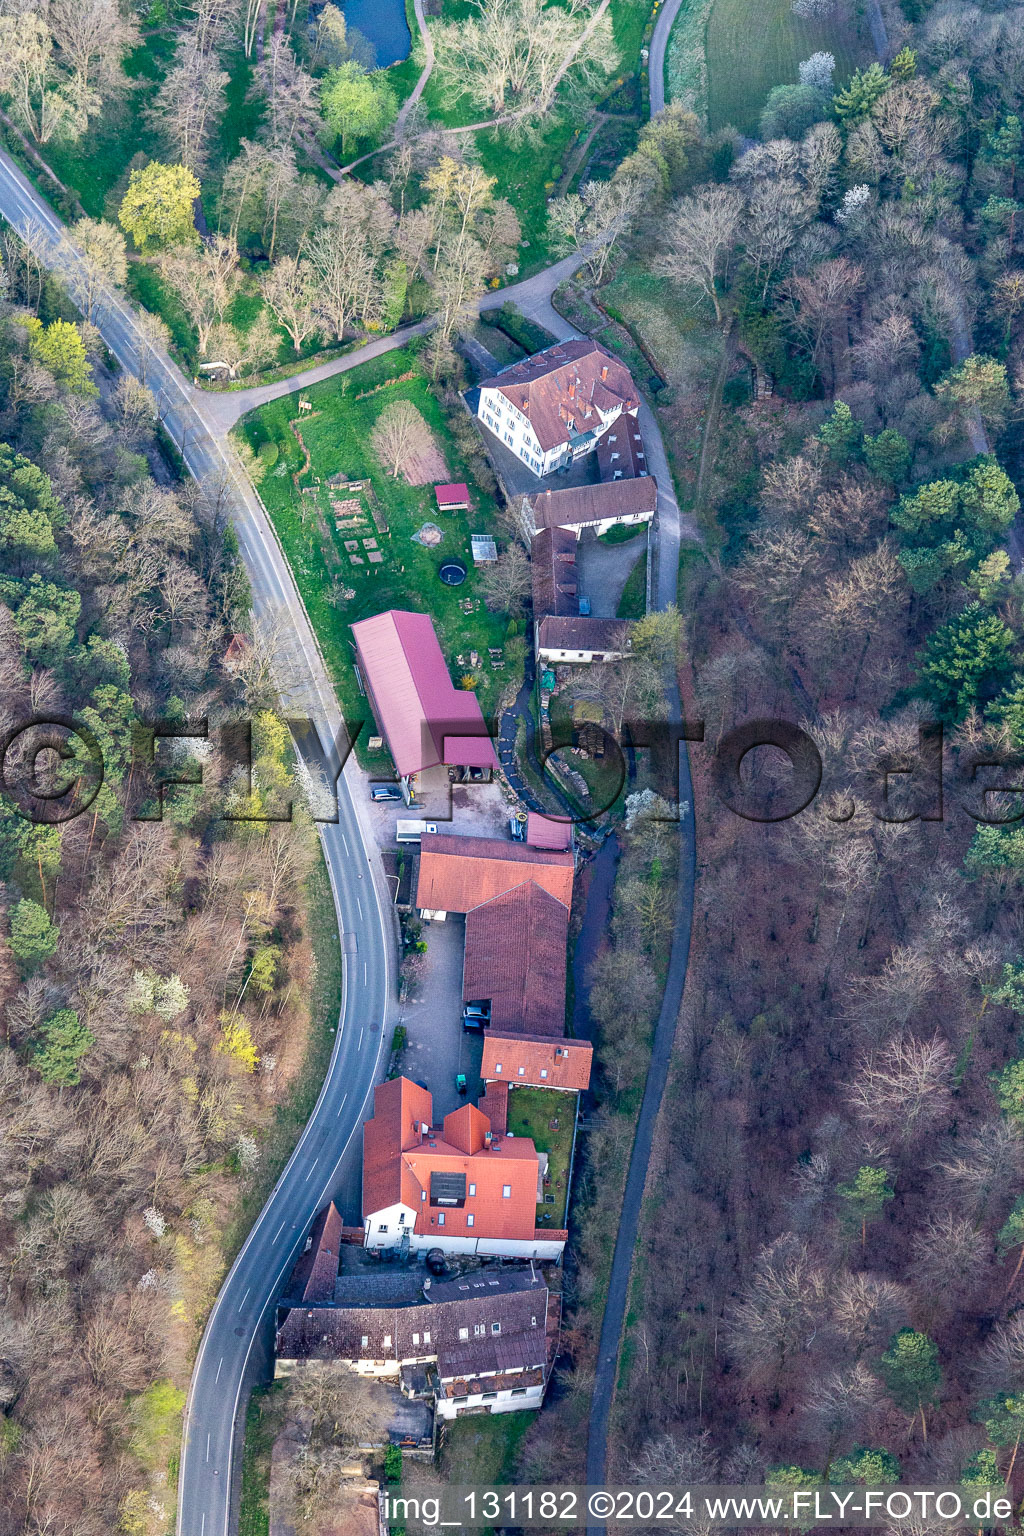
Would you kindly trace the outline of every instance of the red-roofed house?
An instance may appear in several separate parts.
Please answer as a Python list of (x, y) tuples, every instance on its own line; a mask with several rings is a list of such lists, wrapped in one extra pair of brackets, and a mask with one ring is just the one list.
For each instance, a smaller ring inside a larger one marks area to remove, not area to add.
[(453, 483), (435, 486), (435, 497), (439, 511), (448, 512), (459, 510), (468, 510), (469, 506), (468, 486), (464, 483)]
[(477, 415), (480, 421), (538, 476), (545, 475), (593, 450), (602, 434), (624, 412), (636, 411), (640, 400), (627, 368), (612, 354), (589, 338), (559, 343), (514, 364), (481, 383)]
[(466, 916), (463, 986), (463, 1002), (490, 1001), (490, 1028), (518, 1030), (540, 1035), (561, 1036), (564, 1032), (565, 998), (569, 909), (559, 900), (531, 880), (471, 909)]
[(572, 852), (535, 849), (505, 840), (437, 833), (422, 841), (416, 903), (425, 917), (441, 920), (450, 912), (464, 913), (531, 880), (569, 909), (571, 905), (574, 864)]
[(400, 777), (407, 781), (418, 772), (441, 764), (497, 768), (497, 760), (475, 694), (453, 686), (429, 615), (391, 609), (352, 625), (359, 673), (380, 730), (385, 739)]
[(573, 823), (567, 820), (555, 819), (536, 812), (527, 812), (526, 840), (527, 846), (553, 850), (563, 850), (571, 848), (573, 835)]
[(432, 1095), (405, 1078), (396, 1078), (375, 1088), (374, 1115), (364, 1126), (363, 1207), (365, 1246), (372, 1248), (408, 1247), (412, 1252), (438, 1248), (450, 1252), (556, 1259), (564, 1248), (565, 1234), (536, 1227), (536, 1205), (542, 1197), (542, 1164), (532, 1139), (493, 1133), (490, 1118), (476, 1106), (467, 1103), (446, 1116), (440, 1130), (431, 1125)]
[(335, 1282), (339, 1267), (339, 1252), (343, 1229), (342, 1218), (332, 1202), (318, 1214), (313, 1225), (306, 1249), (294, 1267), (287, 1292), (288, 1301), (294, 1305), (333, 1302)]
[(487, 1084), (487, 1093), (490, 1098), (500, 1083), (514, 1086), (518, 1084), (575, 1092), (585, 1091), (589, 1087), (592, 1059), (592, 1046), (589, 1041), (519, 1033), (487, 1031), (484, 1037), (481, 1075)]

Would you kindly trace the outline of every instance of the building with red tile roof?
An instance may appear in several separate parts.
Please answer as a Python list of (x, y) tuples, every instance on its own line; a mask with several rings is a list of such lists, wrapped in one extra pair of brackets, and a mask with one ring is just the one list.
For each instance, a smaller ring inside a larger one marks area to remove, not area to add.
[(531, 880), (569, 909), (571, 904), (575, 859), (570, 851), (539, 849), (500, 839), (437, 833), (422, 838), (416, 904), (424, 916), (442, 918), (449, 912), (464, 913)]
[(463, 980), (463, 1002), (490, 1001), (490, 1027), (561, 1036), (564, 1028), (569, 909), (532, 879), (472, 908), (466, 916)]
[(361, 1375), (395, 1379), (408, 1397), (431, 1400), (439, 1417), (451, 1419), (469, 1411), (499, 1412), (540, 1406), (558, 1342), (560, 1303), (540, 1270), (532, 1266), (519, 1270), (482, 1268), (445, 1280), (424, 1279), (421, 1292), (413, 1298), (366, 1305), (280, 1306), (277, 1325), (275, 1375), (283, 1378), (301, 1370), (310, 1359), (340, 1362)]
[(535, 621), (535, 654), (542, 664), (589, 664), (619, 660), (629, 653), (633, 628), (629, 621), (591, 616), (564, 617), (546, 616)]
[(639, 525), (652, 521), (657, 505), (657, 487), (654, 477), (612, 480), (602, 483), (540, 491), (524, 499), (532, 512), (533, 532), (558, 527), (572, 530), (579, 536), (585, 528), (592, 528), (600, 535), (613, 527)]
[(539, 477), (593, 450), (600, 437), (623, 412), (636, 411), (640, 401), (628, 370), (614, 355), (589, 338), (559, 343), (520, 361), (481, 383), (477, 418)]
[(374, 1115), (364, 1126), (363, 1209), (365, 1246), (371, 1248), (440, 1249), (453, 1252), (557, 1259), (564, 1245), (564, 1235), (536, 1227), (536, 1207), (541, 1194), (542, 1164), (532, 1139), (496, 1133), (481, 1108), (467, 1103), (445, 1117), (442, 1128), (432, 1126), (432, 1095), (402, 1076), (375, 1088)]
[(635, 414), (623, 413), (613, 425), (598, 441), (597, 456), (601, 480), (606, 482), (624, 479), (644, 478), (649, 475), (639, 422)]
[(589, 1087), (593, 1048), (589, 1041), (495, 1030), (485, 1032), (481, 1074), (487, 1085), (488, 1098), (502, 1083), (513, 1087), (518, 1084), (575, 1092), (585, 1091)]
[(497, 768), (497, 761), (475, 693), (454, 688), (429, 615), (397, 610), (389, 610), (353, 624), (358, 671), (379, 728), (386, 741), (400, 778), (406, 779), (423, 770), (440, 764)]
[(290, 1302), (295, 1305), (329, 1302), (334, 1300), (334, 1289), (339, 1267), (339, 1253), (343, 1229), (342, 1219), (332, 1201), (315, 1219), (306, 1248), (293, 1269), (287, 1294)]

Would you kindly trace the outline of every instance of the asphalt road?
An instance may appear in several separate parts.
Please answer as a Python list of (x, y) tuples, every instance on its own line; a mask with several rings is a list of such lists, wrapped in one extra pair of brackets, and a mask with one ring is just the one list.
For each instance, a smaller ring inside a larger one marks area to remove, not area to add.
[[(344, 954), (344, 993), (336, 1046), (319, 1101), (288, 1164), (221, 1288), (200, 1346), (189, 1393), (179, 1489), (178, 1536), (229, 1536), (233, 1485), (239, 1469), (235, 1430), (238, 1407), (255, 1371), (282, 1280), (294, 1262), (314, 1214), (350, 1174), (360, 1152), (358, 1132), (377, 1071), (393, 996), (394, 926), (366, 824), (363, 782), (351, 760), (338, 784), (338, 824), (321, 826), (321, 837), (335, 901)], [(337, 740), (343, 723), (325, 669), (289, 571), (260, 504), (203, 404), (165, 354), (145, 347), (129, 306), (110, 294), (93, 316), (108, 348), (126, 369), (144, 378), (157, 398), (161, 418), (194, 476), (221, 496), (235, 523), (259, 618), (274, 625), (280, 641), (281, 686), (289, 708), (311, 718), (321, 741)], [(8, 157), (0, 153), (0, 212), (49, 266), (60, 273), (74, 291), (76, 258), (55, 216)]]
[(649, 79), (649, 100), (650, 116), (654, 117), (663, 110), (666, 104), (665, 87), (665, 67), (667, 46), (673, 23), (681, 7), (682, 0), (666, 0), (655, 24), (649, 47), (648, 63)]

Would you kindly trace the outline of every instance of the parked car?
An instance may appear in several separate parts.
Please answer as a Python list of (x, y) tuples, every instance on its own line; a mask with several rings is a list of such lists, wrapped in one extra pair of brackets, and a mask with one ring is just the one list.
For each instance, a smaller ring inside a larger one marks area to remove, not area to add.
[(460, 1072), (456, 1075), (455, 1082), (456, 1088), (460, 1096), (466, 1095), (467, 1091), (467, 1081), (466, 1074)]
[(397, 802), (403, 799), (401, 790), (398, 785), (382, 784), (373, 784), (371, 788), (371, 799), (376, 802)]
[(509, 830), (512, 840), (522, 843), (525, 839), (526, 831), (524, 823), (519, 820), (517, 816), (513, 815), (509, 820)]
[(490, 1013), (490, 1001), (471, 1001), (464, 1006), (463, 1013), (463, 1029), (468, 1030), (482, 1030), (489, 1021)]

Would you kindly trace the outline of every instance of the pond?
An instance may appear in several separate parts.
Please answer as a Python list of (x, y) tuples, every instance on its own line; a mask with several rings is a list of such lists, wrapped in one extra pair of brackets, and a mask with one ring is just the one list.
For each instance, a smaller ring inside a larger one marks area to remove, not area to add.
[(381, 68), (405, 60), (410, 54), (412, 40), (405, 9), (405, 0), (344, 0), (343, 9), (348, 30), (356, 30), (367, 40), (373, 50), (375, 66)]

